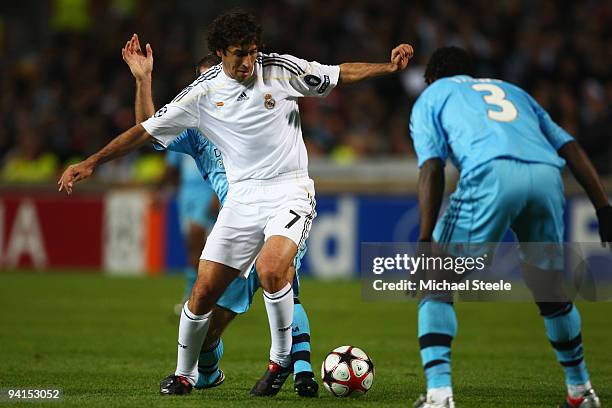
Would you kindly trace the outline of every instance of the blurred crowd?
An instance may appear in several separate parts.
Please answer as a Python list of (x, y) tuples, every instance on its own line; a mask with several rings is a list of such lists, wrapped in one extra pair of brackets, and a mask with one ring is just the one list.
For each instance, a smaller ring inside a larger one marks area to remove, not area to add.
[[(439, 45), (458, 45), (468, 48), (475, 55), (480, 76), (501, 78), (516, 83), (532, 93), (556, 121), (579, 140), (602, 173), (612, 173), (612, 15), (611, 1), (518, 0), (420, 1), (384, 0), (266, 0), (205, 2), (194, 0), (158, 1), (132, 0), (26, 0), (0, 3), (0, 181), (50, 181), (66, 163), (86, 157), (133, 124), (134, 82), (119, 50), (135, 31), (144, 43), (150, 42), (155, 52), (154, 95), (156, 105), (163, 105), (194, 78), (194, 65), (206, 52), (206, 26), (220, 11), (240, 5), (260, 16), (264, 31), (264, 51), (286, 53), (329, 64), (353, 61), (388, 61), (391, 48), (402, 41), (414, 44), (416, 55), (409, 69), (398, 76), (378, 79), (365, 84), (338, 88), (327, 99), (304, 99), (300, 102), (303, 131), (310, 157), (325, 156), (345, 164), (365, 158), (384, 156), (407, 157), (414, 156), (407, 128), (411, 106), (424, 87), (422, 75), (429, 55)], [(100, 168), (99, 179), (124, 182), (155, 180), (163, 159), (149, 148)]]

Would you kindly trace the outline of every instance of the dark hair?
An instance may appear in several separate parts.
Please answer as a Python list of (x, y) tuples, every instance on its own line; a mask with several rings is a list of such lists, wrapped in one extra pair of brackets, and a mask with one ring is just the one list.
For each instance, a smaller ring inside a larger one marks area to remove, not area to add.
[(196, 75), (200, 75), (200, 71), (203, 67), (207, 69), (211, 67), (220, 63), (220, 60), (215, 54), (209, 53), (198, 61), (198, 62), (195, 66), (195, 71)]
[(430, 83), (438, 79), (458, 75), (467, 75), (474, 76), (475, 72), (475, 66), (471, 56), (468, 52), (461, 48), (453, 46), (438, 48), (431, 56), (427, 65), (424, 76), (427, 83)]
[(214, 55), (218, 49), (225, 52), (230, 45), (238, 45), (242, 47), (254, 44), (260, 47), (261, 43), (262, 29), (253, 15), (244, 11), (239, 9), (235, 9), (224, 13), (215, 18), (209, 28), (207, 39), (209, 49)]

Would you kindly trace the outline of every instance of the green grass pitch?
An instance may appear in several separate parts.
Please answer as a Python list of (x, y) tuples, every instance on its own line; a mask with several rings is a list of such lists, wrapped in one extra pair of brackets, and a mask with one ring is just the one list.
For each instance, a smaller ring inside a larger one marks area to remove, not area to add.
[[(361, 399), (335, 399), (323, 390), (318, 399), (304, 400), (292, 393), (291, 378), (278, 396), (272, 399), (255, 399), (248, 396), (250, 388), (266, 367), (269, 343), (268, 326), (261, 298), (257, 297), (252, 311), (234, 321), (224, 336), (225, 352), (221, 365), (227, 375), (226, 383), (213, 390), (195, 391), (188, 397), (162, 397), (158, 395), (158, 381), (174, 370), (178, 319), (172, 315), (172, 307), (182, 291), (181, 278), (116, 278), (88, 275), (13, 274), (3, 273), (0, 277), (0, 388), (62, 388), (64, 393), (63, 401), (55, 404), (40, 402), (34, 406), (164, 407), (339, 406), (374, 407), (408, 407), (425, 388), (416, 339), (416, 303), (362, 303), (359, 281), (325, 282), (304, 279), (301, 298), (311, 320), (313, 369), (319, 377), (320, 364), (327, 352), (338, 345), (351, 344), (363, 348), (373, 359), (376, 369), (373, 389)], [(456, 400), (459, 407), (554, 407), (565, 397), (562, 372), (545, 337), (543, 323), (534, 305), (527, 303), (458, 303), (457, 309), (459, 320), (459, 334), (453, 349), (453, 369)], [(605, 405), (612, 401), (612, 303), (580, 303), (586, 356), (593, 383)], [(9, 404), (0, 402), (0, 408)]]

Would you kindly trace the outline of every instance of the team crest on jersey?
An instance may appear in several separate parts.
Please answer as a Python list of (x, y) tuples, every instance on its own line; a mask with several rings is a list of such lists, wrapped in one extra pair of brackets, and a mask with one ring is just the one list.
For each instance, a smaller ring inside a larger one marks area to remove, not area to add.
[(268, 93), (264, 95), (264, 104), (265, 108), (270, 110), (274, 108), (276, 103), (275, 99), (273, 99), (272, 95)]

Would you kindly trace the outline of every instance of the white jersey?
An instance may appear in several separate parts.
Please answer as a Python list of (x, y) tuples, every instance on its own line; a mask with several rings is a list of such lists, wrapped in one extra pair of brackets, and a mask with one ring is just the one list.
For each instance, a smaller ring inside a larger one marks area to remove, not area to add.
[(225, 74), (221, 64), (214, 66), (201, 75), (190, 85), (178, 94), (174, 100), (160, 109), (154, 116), (142, 123), (146, 131), (160, 144), (167, 147), (185, 128), (197, 128), (219, 149), (223, 157), (229, 183), (250, 179), (270, 179), (282, 174), (295, 171), (306, 171), (308, 166), (307, 152), (303, 140), (297, 98), (305, 96), (325, 97), (338, 84), (340, 66), (330, 66), (303, 60), (289, 55), (267, 54), (258, 53), (253, 76), (243, 83), (238, 82)]

